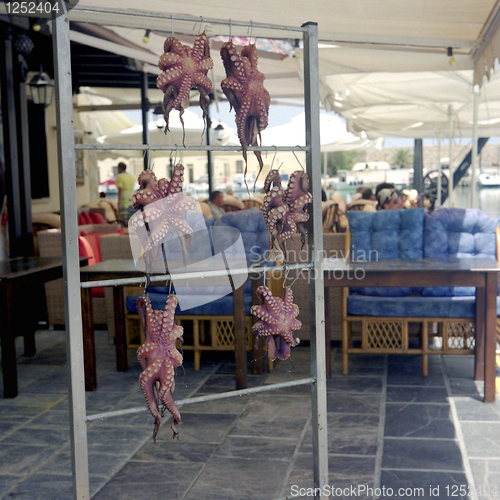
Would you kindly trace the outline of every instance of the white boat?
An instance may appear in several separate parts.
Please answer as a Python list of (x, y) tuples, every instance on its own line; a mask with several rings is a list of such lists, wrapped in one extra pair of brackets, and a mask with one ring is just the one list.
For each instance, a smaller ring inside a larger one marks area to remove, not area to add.
[(402, 168), (394, 169), (390, 167), (389, 163), (385, 162), (372, 162), (366, 163), (356, 163), (351, 170), (340, 170), (336, 173), (339, 176), (340, 182), (349, 185), (361, 185), (372, 188), (381, 183), (387, 182), (392, 183), (399, 187), (411, 185), (413, 176), (413, 168)]
[(500, 187), (500, 174), (498, 173), (481, 173), (478, 177), (478, 182), (481, 187)]

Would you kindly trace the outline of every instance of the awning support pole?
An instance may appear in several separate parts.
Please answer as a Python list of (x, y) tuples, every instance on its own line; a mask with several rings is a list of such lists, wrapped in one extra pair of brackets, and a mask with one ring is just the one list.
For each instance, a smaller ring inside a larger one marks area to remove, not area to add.
[(477, 182), (478, 160), (478, 111), (480, 92), (480, 88), (473, 86), (473, 127), (471, 167), (472, 167), (471, 176), (471, 208), (477, 208)]

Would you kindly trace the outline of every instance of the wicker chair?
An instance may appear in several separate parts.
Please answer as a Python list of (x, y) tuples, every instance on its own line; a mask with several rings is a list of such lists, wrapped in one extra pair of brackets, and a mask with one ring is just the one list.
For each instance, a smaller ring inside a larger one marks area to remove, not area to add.
[(326, 209), (323, 213), (323, 233), (338, 233), (345, 232), (348, 225), (348, 221), (345, 212), (341, 210), (338, 203), (331, 203)]
[(376, 211), (376, 202), (375, 202), (371, 200), (357, 199), (357, 200), (353, 202), (349, 205), (348, 210), (361, 211), (369, 211), (373, 212)]
[(261, 200), (257, 199), (249, 198), (241, 200), (245, 208), (246, 209), (261, 209), (263, 204)]

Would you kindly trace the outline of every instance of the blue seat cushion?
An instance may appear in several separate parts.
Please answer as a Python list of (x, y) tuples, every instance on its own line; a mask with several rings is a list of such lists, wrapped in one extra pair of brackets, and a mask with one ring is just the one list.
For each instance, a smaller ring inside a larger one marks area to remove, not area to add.
[[(175, 314), (180, 315), (226, 315), (230, 316), (234, 314), (233, 309), (233, 296), (232, 295), (226, 295), (208, 303), (188, 309), (185, 308), (181, 311), (178, 305)], [(148, 296), (150, 299), (154, 310), (164, 310), (167, 298), (167, 294), (161, 293), (149, 293)], [(140, 295), (134, 295), (126, 297), (126, 307), (129, 312), (133, 313), (137, 313), (137, 309), (136, 302)], [(250, 309), (252, 305), (252, 299), (251, 295), (245, 294), (244, 300), (245, 304), (245, 315), (250, 315)], [(193, 299), (198, 299), (194, 295)]]
[[(201, 295), (222, 294), (227, 293), (227, 287), (221, 286), (208, 286), (198, 286), (182, 287), (182, 293), (190, 293), (194, 295)], [(172, 289), (168, 286), (150, 286), (147, 290), (148, 293), (169, 294)], [(248, 279), (244, 284), (244, 293), (250, 295), (252, 291), (252, 280)], [(262, 284), (263, 280), (262, 278), (258, 284)]]
[[(475, 318), (475, 296), (439, 297), (426, 297), (420, 296), (398, 297), (378, 297), (359, 295), (349, 295), (347, 302), (347, 310), (349, 315), (354, 316), (411, 317), (461, 318)], [(500, 315), (500, 298), (497, 297), (497, 316)]]

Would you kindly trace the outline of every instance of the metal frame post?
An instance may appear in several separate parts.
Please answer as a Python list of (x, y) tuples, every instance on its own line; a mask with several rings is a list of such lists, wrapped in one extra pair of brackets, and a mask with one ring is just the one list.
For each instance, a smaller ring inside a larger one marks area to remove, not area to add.
[(320, 112), (319, 83), (318, 28), (316, 23), (309, 22), (302, 26), (308, 28), (304, 36), (304, 69), (306, 136), (306, 142), (309, 146), (306, 156), (306, 170), (310, 180), (313, 199), (311, 219), (308, 224), (309, 262), (314, 265), (309, 275), (309, 294), (311, 322), (310, 342), (311, 346), (311, 374), (315, 382), (312, 386), (313, 471), (314, 475), (314, 486), (321, 489), (319, 498), (326, 499), (323, 493), (324, 486), (328, 484), (328, 457), (326, 387), (325, 313), (324, 308), (323, 245), (323, 238), (321, 204), (321, 163), (319, 110)]
[(477, 195), (476, 191), (477, 185), (478, 150), (478, 120), (480, 88), (473, 86), (472, 90), (473, 96), (473, 127), (472, 142), (471, 165), (471, 208), (476, 208), (477, 202)]
[(69, 21), (65, 3), (60, 1), (59, 6), (66, 11), (53, 20), (53, 53), (55, 69), (55, 84), (58, 162), (59, 170), (59, 185), (62, 226), (63, 277), (65, 284), (65, 319), (67, 339), (67, 354), (69, 369), (70, 436), (71, 440), (73, 483), (73, 499), (78, 500), (90, 500), (89, 489), (88, 454), (83, 357), (83, 331), (82, 327), (79, 250), (78, 245), (76, 180), (74, 138)]

